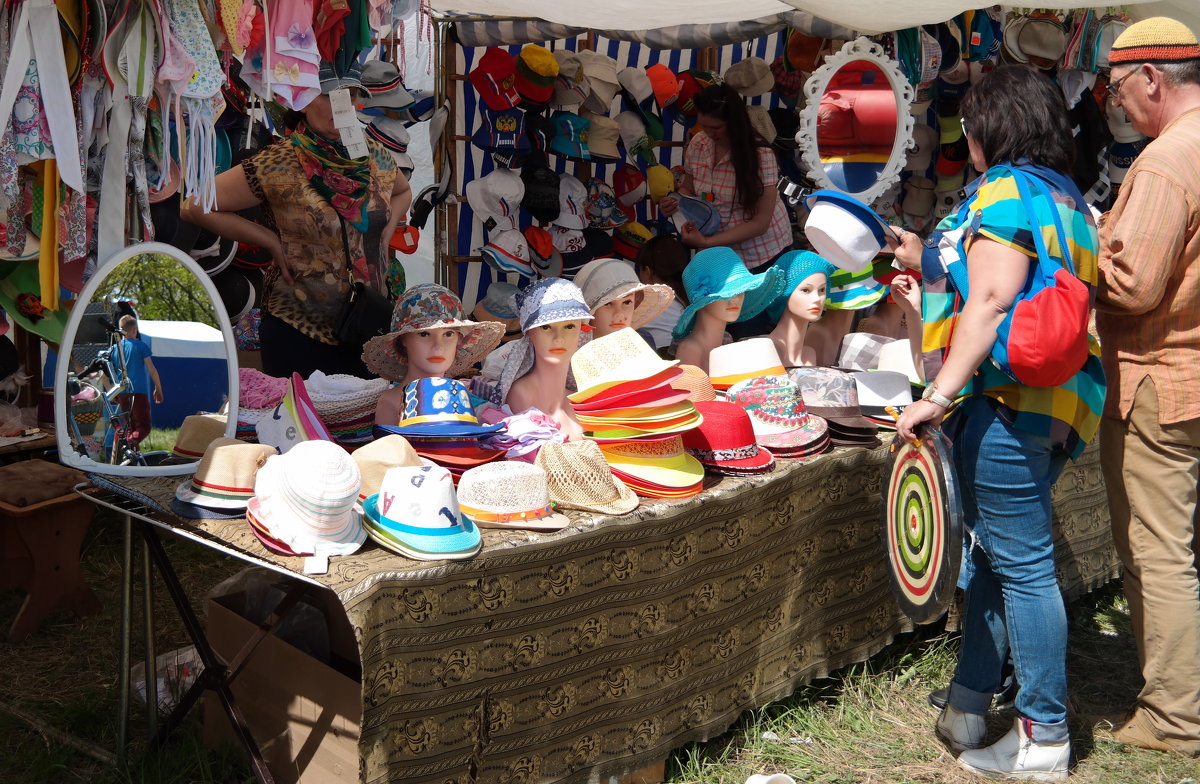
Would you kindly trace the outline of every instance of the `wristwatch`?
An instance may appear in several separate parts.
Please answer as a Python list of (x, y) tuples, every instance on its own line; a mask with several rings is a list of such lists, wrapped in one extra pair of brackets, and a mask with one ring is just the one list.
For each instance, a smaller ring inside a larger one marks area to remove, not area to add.
[(941, 407), (948, 408), (953, 404), (953, 400), (939, 393), (934, 383), (930, 382), (926, 387), (921, 398), (923, 400), (928, 400)]

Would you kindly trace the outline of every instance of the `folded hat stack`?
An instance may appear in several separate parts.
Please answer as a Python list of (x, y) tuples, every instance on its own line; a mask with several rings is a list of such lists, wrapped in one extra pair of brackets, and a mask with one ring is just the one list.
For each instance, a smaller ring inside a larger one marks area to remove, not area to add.
[(909, 378), (905, 374), (895, 371), (879, 370), (857, 371), (852, 374), (855, 381), (862, 414), (864, 418), (887, 430), (895, 430), (897, 416), (905, 407), (913, 402), (912, 389)]
[(804, 458), (826, 452), (830, 446), (826, 421), (808, 413), (798, 387), (785, 374), (753, 378), (736, 383), (727, 392), (729, 399), (748, 412), (758, 445), (764, 446), (777, 456), (793, 458)]
[(371, 441), (375, 409), (379, 398), (389, 384), (384, 378), (366, 379), (341, 374), (327, 375), (318, 370), (313, 373), (306, 382), (306, 387), (317, 414), (325, 424), (335, 442), (351, 449), (356, 448)]
[(580, 349), (572, 359), (572, 369), (579, 391), (569, 396), (578, 419), (588, 437), (598, 443), (613, 473), (639, 495), (644, 497), (681, 498), (696, 494), (702, 489), (703, 467), (685, 452), (679, 435), (698, 426), (704, 421), (684, 390), (675, 389), (671, 384), (682, 375), (677, 362), (662, 360), (634, 330), (627, 328), (592, 341)]
[(851, 373), (833, 368), (804, 367), (791, 369), (787, 375), (800, 388), (808, 413), (826, 420), (831, 444), (835, 447), (843, 446), (872, 448), (879, 445), (877, 424), (863, 417), (859, 403), (857, 386)]
[(287, 389), (287, 380), (270, 376), (256, 369), (250, 368), (239, 368), (239, 401), (236, 437), (246, 441), (257, 441), (256, 425), (271, 412), (282, 401)]
[(405, 404), (400, 422), (396, 426), (375, 425), (376, 435), (397, 434), (405, 437), (417, 454), (448, 470), (456, 484), (465, 470), (502, 458), (506, 451), (485, 447), (479, 439), (503, 429), (503, 424), (484, 425), (477, 418), (466, 387), (460, 382), (449, 378), (433, 377), (413, 381), (405, 388)]

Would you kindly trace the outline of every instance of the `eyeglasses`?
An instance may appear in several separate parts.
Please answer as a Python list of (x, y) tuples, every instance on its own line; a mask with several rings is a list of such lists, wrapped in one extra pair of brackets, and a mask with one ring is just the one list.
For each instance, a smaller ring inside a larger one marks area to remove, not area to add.
[(1129, 77), (1133, 75), (1137, 71), (1131, 71), (1124, 76), (1114, 82), (1110, 82), (1107, 86), (1107, 92), (1110, 98), (1115, 101), (1120, 101), (1120, 91), (1123, 84)]

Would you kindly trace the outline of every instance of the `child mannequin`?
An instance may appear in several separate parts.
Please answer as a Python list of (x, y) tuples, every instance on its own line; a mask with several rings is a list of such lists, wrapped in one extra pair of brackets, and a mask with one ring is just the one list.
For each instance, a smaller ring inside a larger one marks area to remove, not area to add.
[(361, 356), (367, 367), (379, 376), (400, 384), (382, 393), (376, 407), (375, 424), (392, 426), (398, 424), (404, 405), (404, 389), (413, 381), (428, 377), (455, 377), (461, 375), (497, 345), (504, 332), (503, 325), (493, 321), (478, 323), (466, 320), (460, 300), (448, 290), (436, 284), (420, 284), (409, 289), (395, 302), (392, 318), (392, 333), (371, 339), (365, 345)]
[(593, 339), (608, 335), (626, 327), (639, 330), (668, 307), (675, 296), (668, 285), (646, 284), (640, 281), (632, 264), (621, 259), (604, 258), (591, 261), (581, 267), (574, 279), (592, 313)]
[(814, 347), (806, 342), (809, 325), (820, 319), (824, 313), (829, 276), (835, 268), (821, 257), (808, 251), (791, 251), (780, 258), (776, 265), (784, 274), (783, 294), (768, 310), (772, 313), (778, 313), (778, 323), (769, 335), (772, 340), (785, 367), (810, 367), (818, 365), (818, 355)]
[(572, 283), (560, 278), (542, 279), (518, 295), (519, 314), (524, 337), (515, 343), (500, 379), (500, 399), (515, 414), (535, 407), (555, 420), (569, 440), (582, 438), (583, 430), (567, 397), (574, 384), (570, 372), (570, 360), (586, 338), (584, 326), (593, 319), (579, 288)]

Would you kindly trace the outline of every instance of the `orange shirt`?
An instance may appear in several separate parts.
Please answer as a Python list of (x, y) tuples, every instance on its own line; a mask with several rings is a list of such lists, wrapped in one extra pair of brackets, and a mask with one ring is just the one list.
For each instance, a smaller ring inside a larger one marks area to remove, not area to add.
[(1112, 209), (1105, 216), (1099, 229), (1101, 278), (1097, 299), (1097, 325), (1109, 389), (1104, 416), (1127, 419), (1139, 384), (1149, 375), (1157, 389), (1160, 423), (1167, 424), (1200, 418), (1200, 262), (1200, 108), (1176, 117), (1132, 164)]

